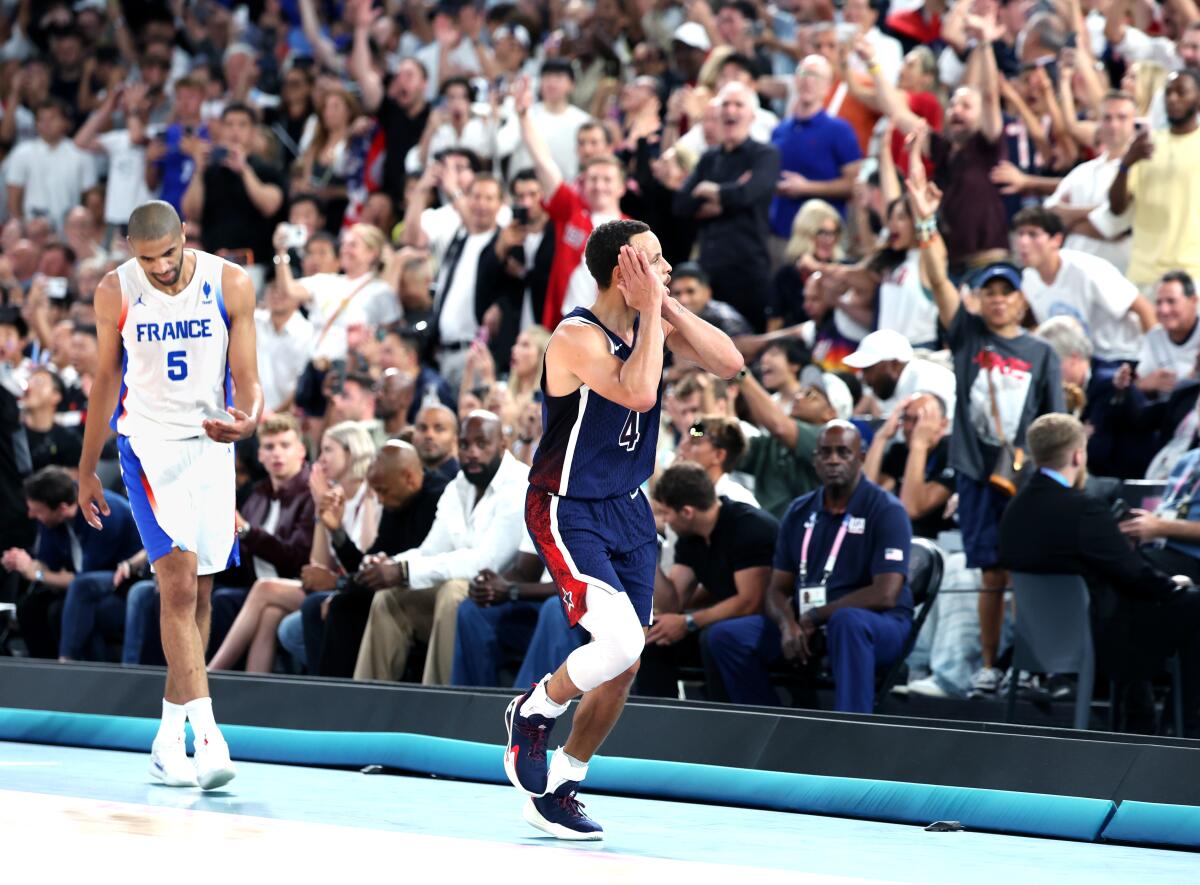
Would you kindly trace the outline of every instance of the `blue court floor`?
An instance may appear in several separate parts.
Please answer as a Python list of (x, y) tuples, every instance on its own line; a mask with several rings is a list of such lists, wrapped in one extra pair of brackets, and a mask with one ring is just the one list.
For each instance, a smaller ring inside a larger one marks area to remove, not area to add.
[[(568, 845), (543, 836), (520, 819), (522, 799), (510, 787), (243, 762), (237, 778), (224, 790), (210, 793), (157, 786), (146, 773), (148, 754), (0, 742), (0, 869), (45, 870), (53, 863), (54, 875), (25, 881), (64, 882), (310, 882), (352, 883), (352, 876), (370, 873), (372, 881), (412, 881), (411, 875), (436, 875), (444, 882), (609, 882), (840, 883), (866, 882), (1030, 885), (1034, 883), (1200, 883), (1200, 854), (978, 833), (927, 833), (918, 827), (735, 808), (605, 796), (584, 797), (588, 812), (606, 827), (606, 842)], [(25, 867), (21, 859), (38, 858), (38, 866)]]

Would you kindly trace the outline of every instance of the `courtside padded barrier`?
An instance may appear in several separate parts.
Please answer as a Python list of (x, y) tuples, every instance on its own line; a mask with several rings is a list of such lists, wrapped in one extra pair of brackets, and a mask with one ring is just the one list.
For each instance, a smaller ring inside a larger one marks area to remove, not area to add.
[(1149, 803), (1134, 801), (1123, 801), (1102, 834), (1105, 840), (1143, 844), (1153, 844), (1200, 849), (1200, 807)]
[[(924, 825), (937, 820), (957, 820), (969, 829), (1095, 841), (1100, 836), (1115, 807), (1110, 800), (729, 768), (708, 765), (596, 756), (589, 769), (588, 788), (604, 792)], [(274, 763), (352, 767), (376, 764), (403, 770), (489, 783), (505, 783), (500, 746), (404, 733), (325, 732), (228, 725), (222, 727), (235, 759)], [(146, 752), (159, 724), (152, 719), (0, 708), (0, 740)]]

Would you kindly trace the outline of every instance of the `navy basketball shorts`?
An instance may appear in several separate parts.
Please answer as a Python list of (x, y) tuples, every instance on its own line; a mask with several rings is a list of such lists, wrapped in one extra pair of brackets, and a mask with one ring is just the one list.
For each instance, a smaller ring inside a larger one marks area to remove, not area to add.
[(530, 485), (526, 502), (526, 525), (534, 544), (557, 586), (565, 614), (571, 626), (575, 626), (586, 611), (587, 587), (593, 587), (605, 592), (627, 594), (641, 623), (648, 626), (651, 618), (658, 549), (656, 527), (649, 502), (641, 489), (612, 498), (593, 500), (556, 496)]
[(997, 567), (999, 562), (999, 524), (1010, 498), (985, 481), (979, 481), (960, 473), (956, 476), (956, 489), (959, 495), (958, 514), (967, 566), (971, 568), (989, 569)]

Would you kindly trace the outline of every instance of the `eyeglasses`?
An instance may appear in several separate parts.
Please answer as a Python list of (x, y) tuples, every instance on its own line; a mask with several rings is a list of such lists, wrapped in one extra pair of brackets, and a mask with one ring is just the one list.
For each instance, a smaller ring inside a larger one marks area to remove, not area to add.
[(818, 230), (817, 230), (815, 235), (819, 237), (836, 237), (840, 235), (840, 228), (829, 229), (823, 228)]

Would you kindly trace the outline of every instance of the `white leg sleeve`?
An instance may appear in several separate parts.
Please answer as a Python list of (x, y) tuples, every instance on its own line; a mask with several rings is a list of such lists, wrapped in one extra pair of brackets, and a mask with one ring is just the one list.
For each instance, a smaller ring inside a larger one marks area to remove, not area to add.
[(612, 593), (594, 586), (588, 586), (586, 601), (587, 610), (579, 622), (592, 636), (592, 642), (573, 651), (566, 661), (568, 674), (574, 684), (584, 692), (590, 691), (624, 672), (638, 660), (644, 646), (644, 630), (627, 595), (623, 593)]

